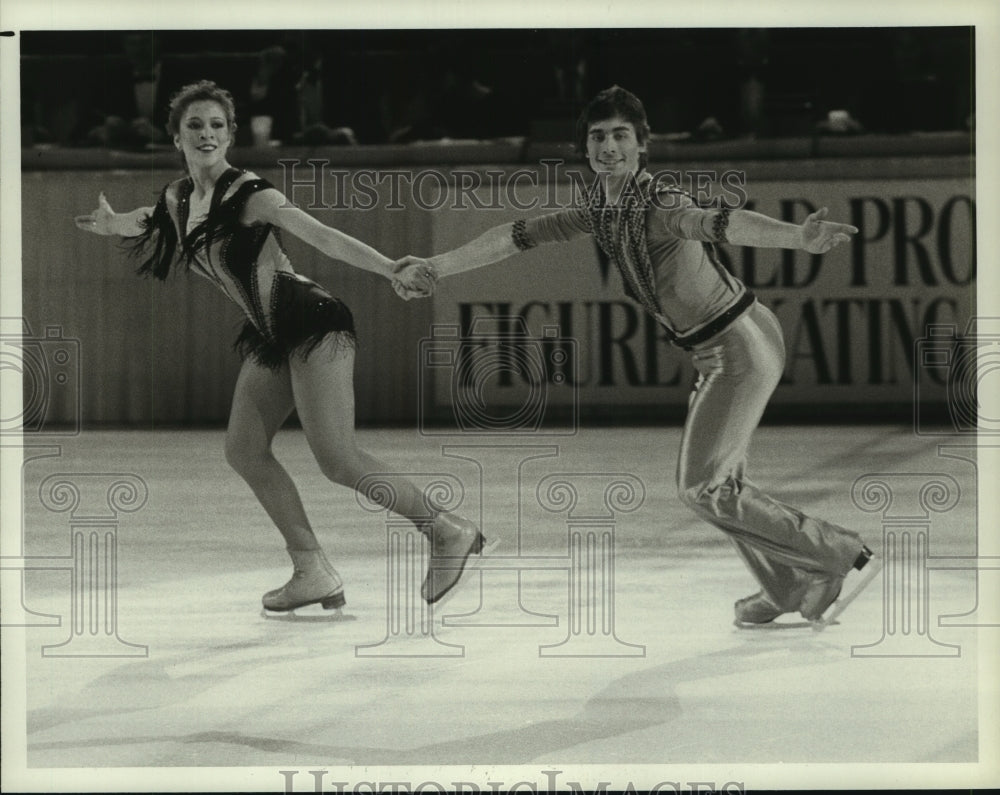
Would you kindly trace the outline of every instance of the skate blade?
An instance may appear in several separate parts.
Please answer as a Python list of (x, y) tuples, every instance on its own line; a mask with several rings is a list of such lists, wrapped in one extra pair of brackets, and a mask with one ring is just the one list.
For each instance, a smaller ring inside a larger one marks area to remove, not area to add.
[[(487, 557), (493, 553), (501, 544), (501, 540), (499, 537), (495, 537), (491, 540), (485, 540), (479, 552), (479, 557)], [(472, 565), (478, 565), (475, 560)]]
[(851, 591), (845, 596), (838, 598), (828, 610), (827, 614), (810, 622), (815, 632), (822, 632), (826, 627), (836, 623), (835, 619), (843, 613), (846, 609), (877, 576), (883, 569), (883, 560), (880, 556), (876, 555), (870, 559), (868, 563), (860, 573), (860, 577)]
[(733, 623), (736, 628), (746, 631), (769, 631), (803, 629), (814, 627), (813, 623), (805, 620), (799, 621), (773, 621), (765, 623), (759, 623), (741, 622), (735, 619)]
[(357, 620), (356, 616), (344, 613), (342, 608), (324, 609), (318, 604), (299, 607), (289, 611), (273, 611), (262, 607), (261, 616), (267, 620), (293, 622), (337, 623)]

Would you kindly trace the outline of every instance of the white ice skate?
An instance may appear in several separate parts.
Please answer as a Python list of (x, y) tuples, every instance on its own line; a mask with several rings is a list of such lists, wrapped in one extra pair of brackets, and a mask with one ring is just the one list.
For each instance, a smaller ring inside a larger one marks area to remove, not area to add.
[[(346, 603), (342, 582), (339, 575), (326, 558), (322, 550), (289, 550), (294, 566), (292, 578), (281, 588), (266, 593), (262, 599), (263, 608), (262, 615), (266, 618), (313, 620), (338, 620), (344, 618), (342, 609)], [(329, 613), (314, 615), (311, 611), (297, 612), (299, 609), (317, 605)]]
[(470, 520), (448, 513), (440, 513), (427, 532), (430, 548), (430, 558), (427, 573), (421, 588), (421, 595), (428, 604), (437, 603), (454, 588), (463, 574), (470, 555), (486, 555), (497, 546), (497, 541), (490, 543)]
[(858, 575), (846, 596), (841, 594), (847, 575), (818, 578), (811, 583), (800, 607), (800, 612), (810, 623), (815, 631), (821, 631), (830, 626), (875, 578), (883, 569), (883, 560), (866, 547), (853, 566)]

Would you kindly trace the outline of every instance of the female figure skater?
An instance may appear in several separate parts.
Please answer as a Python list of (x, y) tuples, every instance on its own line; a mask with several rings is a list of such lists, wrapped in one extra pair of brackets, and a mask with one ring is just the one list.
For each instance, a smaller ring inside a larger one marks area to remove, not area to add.
[[(315, 602), (330, 610), (346, 604), (341, 578), (327, 559), (308, 520), (293, 480), (272, 454), (272, 439), (295, 408), (311, 449), (323, 473), (333, 482), (356, 489), (365, 475), (390, 471), (357, 445), (355, 437), (353, 379), (355, 330), (350, 309), (315, 283), (295, 273), (281, 243), (281, 232), (295, 235), (330, 257), (393, 279), (392, 261), (358, 240), (325, 225), (289, 203), (281, 192), (254, 174), (234, 168), (226, 160), (236, 129), (234, 104), (230, 93), (207, 80), (184, 87), (171, 100), (167, 128), (184, 162), (187, 175), (165, 186), (155, 206), (116, 214), (102, 193), (96, 211), (74, 218), (78, 228), (99, 234), (134, 238), (134, 250), (143, 260), (138, 271), (164, 280), (175, 261), (211, 281), (242, 309), (247, 319), (236, 345), (245, 359), (236, 384), (226, 438), (226, 459), (248, 484), (281, 533), (295, 570), (287, 584), (262, 596), (266, 611), (287, 612)], [(412, 482), (400, 477), (393, 484), (395, 495), (378, 490), (368, 496), (412, 521), (430, 539), (430, 568), (421, 590), (424, 600), (434, 603), (456, 584), (468, 555), (482, 550), (483, 538), (472, 522), (426, 503)], [(426, 270), (413, 269), (402, 277), (413, 295), (427, 292), (431, 278)]]
[[(825, 221), (826, 208), (810, 215), (802, 225), (782, 222), (748, 210), (701, 209), (684, 193), (656, 183), (646, 169), (649, 128), (641, 101), (617, 85), (596, 95), (577, 121), (577, 144), (598, 178), (595, 191), (584, 205), (494, 227), (458, 249), (426, 259), (408, 256), (396, 264), (399, 272), (430, 266), (440, 278), (496, 262), (537, 245), (566, 241), (581, 235), (592, 235), (605, 255), (617, 266), (627, 292), (660, 322), (675, 345), (687, 351), (700, 376), (691, 397), (679, 454), (677, 485), (681, 500), (703, 518), (728, 534), (762, 590), (735, 603), (736, 625), (765, 624), (786, 612), (798, 611), (818, 629), (830, 622), (877, 572), (880, 562), (853, 531), (806, 515), (768, 496), (745, 476), (746, 458), (751, 436), (783, 371), (785, 354), (781, 329), (773, 313), (757, 301), (752, 292), (722, 266), (714, 250), (715, 243), (800, 249), (821, 254), (850, 239), (856, 227)], [(827, 614), (851, 569), (867, 569), (859, 586)], [(396, 292), (405, 299), (418, 295), (401, 283)]]

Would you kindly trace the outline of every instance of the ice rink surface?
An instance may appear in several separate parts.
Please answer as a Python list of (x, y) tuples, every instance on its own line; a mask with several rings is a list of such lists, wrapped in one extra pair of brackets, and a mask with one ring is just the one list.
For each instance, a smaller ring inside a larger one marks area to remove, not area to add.
[(361, 445), (423, 486), (437, 481), (500, 545), (442, 606), (430, 611), (417, 600), (423, 558), (418, 536), (320, 475), (300, 431), (290, 427), (277, 437), (276, 453), (296, 479), (320, 540), (344, 580), (348, 604), (339, 621), (275, 621), (259, 615), (261, 593), (284, 583), (291, 571), (280, 536), (222, 457), (222, 431), (91, 431), (59, 441), (56, 455), (26, 453), (23, 474), (23, 609), (5, 593), (5, 764), (25, 764), (25, 780), (40, 788), (152, 790), (197, 788), (368, 792), (391, 780), (426, 784), (421, 792), (524, 781), (523, 791), (598, 786), (648, 788), (662, 782), (768, 787), (890, 787), (915, 780), (967, 787), (997, 782), (995, 752), (984, 751), (997, 735), (998, 565), (996, 526), (982, 525), (976, 449), (960, 436), (917, 437), (908, 426), (763, 426), (751, 447), (750, 477), (774, 496), (809, 513), (853, 528), (886, 557), (886, 568), (834, 625), (819, 633), (790, 615), (787, 626), (743, 631), (733, 626), (733, 601), (757, 589), (728, 540), (677, 502), (672, 479), (681, 430), (674, 428), (588, 428), (572, 436), (513, 439), (433, 438), (410, 429), (360, 430)]

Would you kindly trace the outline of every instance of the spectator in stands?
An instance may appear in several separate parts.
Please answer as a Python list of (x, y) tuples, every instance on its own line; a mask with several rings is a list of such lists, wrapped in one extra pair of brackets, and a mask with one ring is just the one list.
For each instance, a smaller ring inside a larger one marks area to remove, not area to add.
[(439, 68), (431, 69), (428, 79), (422, 82), (410, 97), (396, 97), (400, 104), (394, 110), (398, 113), (395, 126), (389, 130), (388, 141), (398, 143), (450, 139), (485, 139), (497, 135), (498, 124), (502, 124), (505, 111), (499, 101), (494, 88), (454, 65), (442, 64)]
[(156, 119), (161, 63), (156, 53), (152, 33), (126, 32), (121, 36), (121, 47), (124, 58), (122, 71), (117, 76), (113, 73), (106, 79), (104, 97), (107, 104), (103, 111), (103, 121), (87, 133), (87, 143), (115, 148), (142, 149), (155, 145), (170, 143), (166, 133)]
[(765, 111), (766, 79), (769, 66), (769, 33), (767, 29), (755, 28), (736, 31), (736, 43), (739, 102), (739, 133), (753, 139), (761, 136), (765, 133)]
[(270, 118), (270, 137), (277, 142), (290, 142), (299, 131), (299, 111), (297, 99), (297, 85), (299, 78), (292, 65), (285, 49), (279, 45), (273, 45), (262, 50), (258, 55), (257, 66), (250, 83), (248, 115), (252, 118), (259, 117)]
[(303, 67), (295, 87), (298, 103), (299, 131), (295, 137), (295, 141), (308, 145), (357, 145), (358, 141), (353, 129), (348, 126), (331, 127), (326, 123), (325, 114), (323, 70), (324, 66), (322, 51), (317, 48), (309, 48), (303, 54)]

